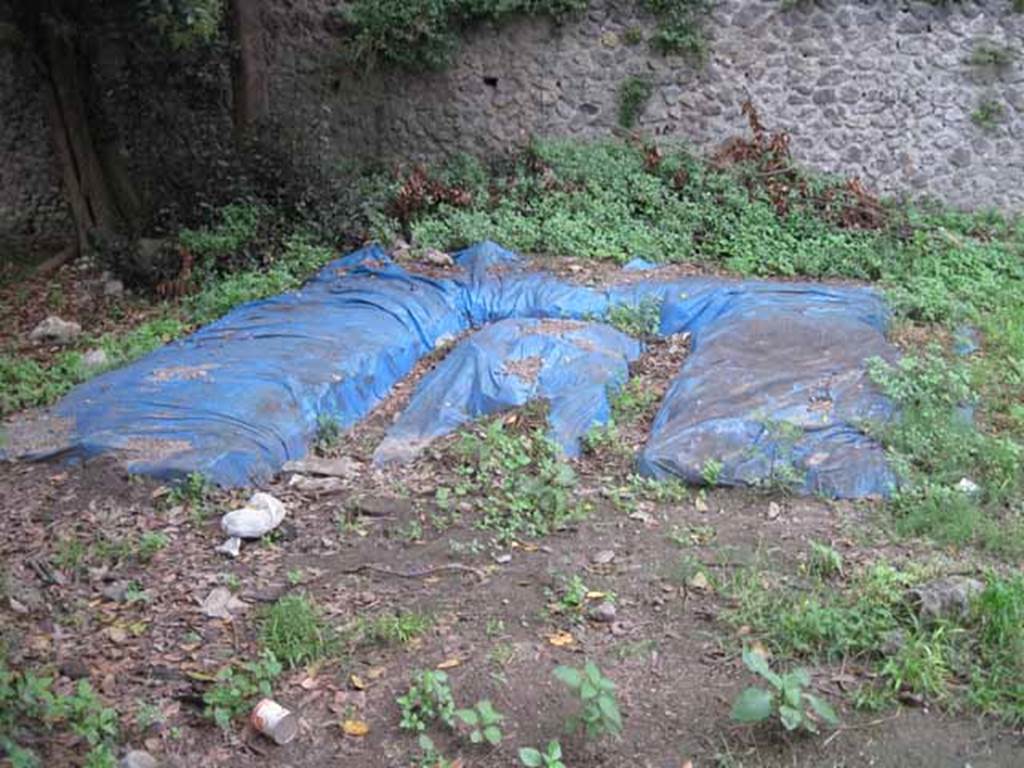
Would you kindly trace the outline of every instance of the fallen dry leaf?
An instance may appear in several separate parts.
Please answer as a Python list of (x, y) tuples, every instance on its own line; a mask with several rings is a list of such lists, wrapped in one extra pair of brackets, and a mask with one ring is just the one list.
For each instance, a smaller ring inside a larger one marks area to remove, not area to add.
[(350, 674), (350, 685), (357, 690), (363, 690), (367, 687), (365, 682), (360, 676), (355, 674)]
[(347, 735), (355, 737), (362, 737), (368, 734), (370, 729), (368, 724), (362, 721), (349, 719), (344, 721), (341, 726), (344, 733)]
[(438, 664), (436, 668), (442, 670), (451, 669), (460, 666), (462, 662), (459, 658), (451, 658), (445, 660)]
[(546, 636), (549, 643), (556, 647), (565, 647), (574, 644), (575, 640), (569, 632), (561, 631)]
[(749, 650), (767, 660), (771, 659), (772, 655), (770, 651), (760, 641), (756, 641), (749, 646)]

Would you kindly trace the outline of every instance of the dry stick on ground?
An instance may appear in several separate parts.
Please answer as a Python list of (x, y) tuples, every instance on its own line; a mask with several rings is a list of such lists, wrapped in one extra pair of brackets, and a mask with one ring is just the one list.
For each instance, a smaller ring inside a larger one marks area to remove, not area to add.
[(899, 718), (901, 714), (898, 710), (895, 715), (870, 721), (870, 722), (838, 727), (833, 733), (822, 742), (822, 748), (826, 747), (832, 741), (842, 733), (847, 731), (858, 730), (878, 726)]
[(393, 570), (372, 564), (364, 564), (350, 568), (331, 571), (328, 575), (348, 575), (368, 571), (390, 576), (409, 579), (421, 578), (445, 571), (471, 573), (481, 580), (486, 579), (486, 574), (480, 569), (458, 563), (449, 563), (406, 572)]

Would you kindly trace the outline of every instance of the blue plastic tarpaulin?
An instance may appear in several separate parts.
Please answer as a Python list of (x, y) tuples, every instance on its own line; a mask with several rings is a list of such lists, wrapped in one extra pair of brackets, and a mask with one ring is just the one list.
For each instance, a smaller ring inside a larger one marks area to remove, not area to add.
[(593, 425), (607, 423), (610, 417), (609, 395), (621, 387), (628, 377), (628, 363), (640, 357), (640, 343), (607, 325), (568, 320), (506, 319), (486, 327), (458, 345), (419, 385), (412, 399), (374, 454), (376, 464), (412, 459), (432, 439), (451, 432), (475, 417), (505, 411), (538, 399), (549, 402), (550, 436), (568, 456), (578, 455), (581, 439)]
[[(587, 428), (608, 419), (607, 389), (620, 386), (640, 348), (637, 342), (598, 322), (613, 306), (661, 301), (660, 333), (691, 333), (693, 351), (666, 397), (638, 465), (647, 474), (696, 480), (709, 463), (722, 465), (716, 474), (724, 483), (755, 484), (788, 480), (804, 491), (839, 496), (882, 495), (893, 487), (880, 447), (862, 432), (862, 422), (891, 416), (890, 404), (869, 385), (864, 371), (867, 357), (894, 355), (885, 338), (886, 308), (877, 294), (864, 288), (698, 278), (658, 281), (658, 269), (644, 269), (644, 280), (594, 289), (531, 270), (516, 255), (488, 242), (456, 254), (457, 272), (446, 278), (427, 278), (396, 265), (379, 247), (369, 247), (332, 262), (300, 290), (240, 306), (216, 322), (121, 369), (97, 377), (72, 391), (48, 413), (49, 422), (63, 424), (45, 441), (7, 448), (13, 456), (84, 458), (102, 453), (117, 453), (132, 471), (170, 478), (196, 471), (225, 486), (262, 483), (288, 460), (304, 456), (325, 416), (348, 428), (368, 414), (426, 353), (469, 330), (484, 328), (460, 343), (424, 382), (377, 456), (398, 459), (416, 443), (448, 431), (467, 419), (540, 397), (550, 399), (551, 436), (571, 455)], [(529, 357), (537, 359), (536, 381), (507, 374)], [(523, 320), (557, 318), (589, 322), (558, 328)]]
[(852, 498), (888, 495), (895, 482), (880, 445), (864, 433), (865, 423), (886, 421), (892, 417), (892, 405), (868, 380), (865, 361), (873, 357), (892, 359), (894, 352), (884, 337), (888, 314), (878, 294), (862, 288), (759, 282), (724, 284), (716, 280), (693, 283), (688, 292), (669, 298), (663, 306), (661, 332), (691, 332), (692, 350), (664, 400), (638, 464), (644, 473), (656, 477), (677, 477), (696, 484), (712, 475), (720, 485), (780, 485), (831, 497)]

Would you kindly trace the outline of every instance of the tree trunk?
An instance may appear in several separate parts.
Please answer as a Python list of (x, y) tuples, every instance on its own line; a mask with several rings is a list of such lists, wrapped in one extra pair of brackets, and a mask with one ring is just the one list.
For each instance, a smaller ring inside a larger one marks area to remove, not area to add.
[(261, 12), (262, 0), (231, 0), (231, 31), (237, 50), (232, 62), (233, 120), (236, 135), (240, 137), (269, 114), (269, 92), (266, 73)]
[(50, 122), (54, 145), (62, 166), (65, 191), (76, 223), (78, 247), (84, 249), (89, 231), (112, 232), (124, 223), (124, 212), (119, 210), (107, 180), (104, 166), (96, 149), (89, 123), (86, 96), (87, 68), (72, 39), (60, 36), (43, 24), (41, 30), (42, 44), (40, 48)]

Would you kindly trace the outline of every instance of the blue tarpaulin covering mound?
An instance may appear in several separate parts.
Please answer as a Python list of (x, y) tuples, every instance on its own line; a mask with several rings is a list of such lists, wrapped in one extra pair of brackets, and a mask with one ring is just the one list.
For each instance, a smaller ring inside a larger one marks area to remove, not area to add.
[[(198, 470), (220, 485), (237, 486), (266, 481), (288, 460), (304, 456), (324, 415), (346, 428), (361, 420), (424, 355), (466, 330), (483, 328), (457, 346), (422, 385), (378, 453), (378, 460), (403, 457), (423, 441), (452, 429), (464, 420), (540, 397), (551, 400), (551, 436), (571, 455), (588, 427), (608, 419), (607, 388), (622, 384), (639, 343), (598, 322), (613, 306), (661, 300), (661, 334), (691, 332), (693, 351), (665, 399), (640, 462), (641, 471), (658, 477), (707, 478), (709, 467), (722, 483), (790, 482), (805, 491), (838, 496), (883, 495), (893, 486), (881, 449), (859, 429), (862, 422), (890, 417), (890, 404), (867, 384), (864, 359), (894, 354), (884, 338), (886, 311), (881, 299), (869, 289), (698, 278), (659, 282), (657, 269), (645, 269), (643, 280), (595, 290), (527, 269), (517, 255), (487, 242), (456, 255), (457, 272), (443, 279), (414, 274), (393, 263), (381, 248), (369, 247), (332, 262), (300, 290), (239, 307), (216, 322), (121, 369), (104, 374), (76, 388), (46, 415), (47, 435), (8, 445), (11, 456), (84, 458), (114, 452), (135, 472), (174, 478)], [(589, 322), (559, 325), (534, 322), (547, 318)]]
[(726, 485), (777, 485), (831, 497), (850, 498), (887, 495), (895, 484), (881, 447), (862, 431), (866, 422), (884, 422), (892, 417), (892, 404), (869, 383), (864, 363), (869, 357), (893, 358), (893, 348), (885, 341), (887, 310), (878, 295), (862, 288), (832, 288), (812, 284), (744, 283), (725, 285), (713, 282), (695, 286), (685, 295), (668, 300), (663, 307), (661, 332), (692, 332), (692, 351), (665, 398), (640, 459), (641, 472), (657, 477), (676, 477), (695, 483), (709, 480)]
[(609, 394), (621, 387), (628, 377), (628, 363), (637, 359), (641, 350), (637, 341), (607, 325), (559, 319), (508, 319), (492, 324), (459, 344), (420, 384), (411, 401), (375, 452), (374, 461), (379, 464), (409, 460), (434, 438), (449, 433), (478, 416), (501, 412), (540, 398), (549, 402), (550, 437), (571, 457), (579, 454), (580, 440), (593, 425), (607, 423), (610, 417)]

